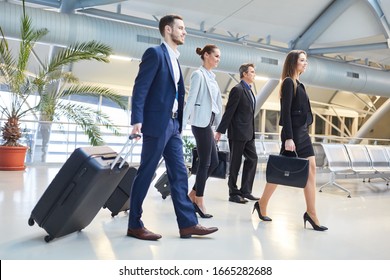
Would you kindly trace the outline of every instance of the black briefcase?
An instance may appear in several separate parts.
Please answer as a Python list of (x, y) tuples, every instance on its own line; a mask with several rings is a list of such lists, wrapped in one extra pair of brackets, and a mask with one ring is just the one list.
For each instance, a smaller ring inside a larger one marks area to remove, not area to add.
[[(210, 176), (211, 177), (217, 178), (226, 179), (229, 170), (230, 154), (228, 151), (222, 151), (218, 150), (218, 155), (219, 163)], [(193, 159), (192, 157), (192, 162), (191, 173), (193, 174), (197, 174), (197, 171), (199, 162), (198, 157), (197, 149), (195, 146), (192, 151)]]
[(269, 155), (266, 170), (266, 181), (269, 183), (277, 184), (295, 187), (302, 188), (306, 186), (308, 178), (309, 170), (309, 159), (299, 158), (295, 152), (296, 157), (289, 157), (282, 154), (278, 155)]

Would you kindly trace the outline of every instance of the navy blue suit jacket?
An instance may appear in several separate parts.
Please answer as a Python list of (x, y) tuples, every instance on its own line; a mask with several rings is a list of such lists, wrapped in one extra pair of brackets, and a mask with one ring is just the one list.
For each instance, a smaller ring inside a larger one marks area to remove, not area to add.
[[(139, 71), (134, 84), (132, 100), (132, 107), (131, 124), (142, 123), (142, 127), (141, 132), (147, 135), (157, 137), (164, 133), (172, 114), (172, 109), (176, 93), (173, 70), (171, 65), (168, 51), (165, 45), (161, 45), (149, 48), (145, 52), (142, 57), (142, 60), (139, 66)], [(178, 119), (181, 131), (185, 90), (183, 77), (180, 69), (180, 79), (178, 85)]]

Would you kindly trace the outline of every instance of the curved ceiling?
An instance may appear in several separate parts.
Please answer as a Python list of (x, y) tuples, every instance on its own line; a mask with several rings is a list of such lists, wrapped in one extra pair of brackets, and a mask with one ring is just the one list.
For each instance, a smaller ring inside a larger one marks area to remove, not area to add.
[[(268, 51), (285, 53), (294, 48), (305, 49), (310, 56), (308, 60), (319, 59), (326, 59), (381, 72), (386, 76), (390, 68), (389, 31), (388, 14), (390, 17), (390, 1), (376, 0), (319, 0), (315, 1), (299, 0), (279, 0), (275, 1), (259, 0), (217, 0), (211, 1), (201, 0), (195, 1), (161, 0), (131, 0), (127, 1), (111, 0), (26, 0), (27, 5), (43, 9), (53, 10), (65, 13), (78, 13), (137, 25), (156, 26), (159, 18), (169, 12), (183, 15), (189, 34), (243, 45)], [(330, 105), (340, 108), (352, 109), (360, 115), (372, 115), (386, 99), (377, 94), (369, 95), (356, 92), (330, 89), (323, 85), (312, 84), (308, 87), (312, 101), (320, 107)], [(96, 68), (93, 62), (75, 66), (74, 71), (83, 80), (99, 83), (103, 80), (126, 94), (130, 94), (132, 85), (138, 68), (138, 61), (120, 61), (112, 60), (111, 64)], [(231, 86), (239, 79), (235, 72), (225, 73), (221, 72), (216, 74), (222, 91), (227, 94)], [(267, 100), (265, 107), (277, 103), (277, 87)], [(256, 81), (256, 88), (260, 90), (264, 85), (264, 81)], [(47, 53), (47, 46), (42, 45), (37, 52)], [(186, 69), (187, 80), (192, 69)], [(8, 1), (10, 3), (20, 3), (20, 1)]]
[(389, 24), (386, 15), (390, 15), (390, 2), (381, 0), (318, 0), (314, 1), (300, 0), (291, 1), (287, 0), (268, 1), (264, 0), (217, 0), (211, 1), (199, 0), (195, 3), (191, 1), (165, 0), (131, 0), (127, 1), (115, 0), (25, 0), (32, 6), (59, 11), (80, 13), (143, 25), (152, 25), (157, 26), (158, 19), (165, 14), (172, 13), (183, 15), (187, 27), (192, 34), (196, 32), (201, 36), (220, 39), (268, 49), (278, 50), (284, 52), (294, 48), (305, 49), (310, 54), (329, 57), (348, 62), (352, 62), (388, 70), (390, 69), (390, 53), (388, 45), (389, 33)]

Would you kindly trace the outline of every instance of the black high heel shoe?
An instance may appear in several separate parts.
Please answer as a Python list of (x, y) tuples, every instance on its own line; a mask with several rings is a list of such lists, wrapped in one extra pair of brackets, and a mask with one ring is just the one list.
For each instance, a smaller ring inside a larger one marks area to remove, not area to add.
[(319, 231), (323, 231), (328, 230), (328, 228), (324, 226), (320, 226), (316, 224), (308, 214), (309, 213), (305, 212), (303, 217), (304, 221), (304, 228), (306, 228), (306, 221), (308, 221), (310, 223), (314, 230)]
[(203, 213), (203, 212), (198, 206), (196, 203), (193, 203), (195, 209), (195, 213), (196, 211), (200, 216), (202, 218), (212, 218), (213, 216), (213, 215), (205, 213)]
[(256, 202), (254, 205), (252, 213), (253, 214), (256, 209), (258, 214), (258, 215), (261, 220), (266, 221), (272, 221), (272, 219), (270, 217), (266, 216), (264, 216), (261, 214), (259, 202)]

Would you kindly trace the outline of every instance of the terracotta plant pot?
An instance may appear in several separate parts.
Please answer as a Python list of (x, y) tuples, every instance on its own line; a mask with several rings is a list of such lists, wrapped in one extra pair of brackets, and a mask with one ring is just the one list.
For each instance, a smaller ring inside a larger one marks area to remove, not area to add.
[(28, 147), (24, 146), (17, 147), (1, 146), (0, 147), (0, 170), (5, 171), (13, 171), (24, 170), (25, 168), (25, 160), (26, 154)]

